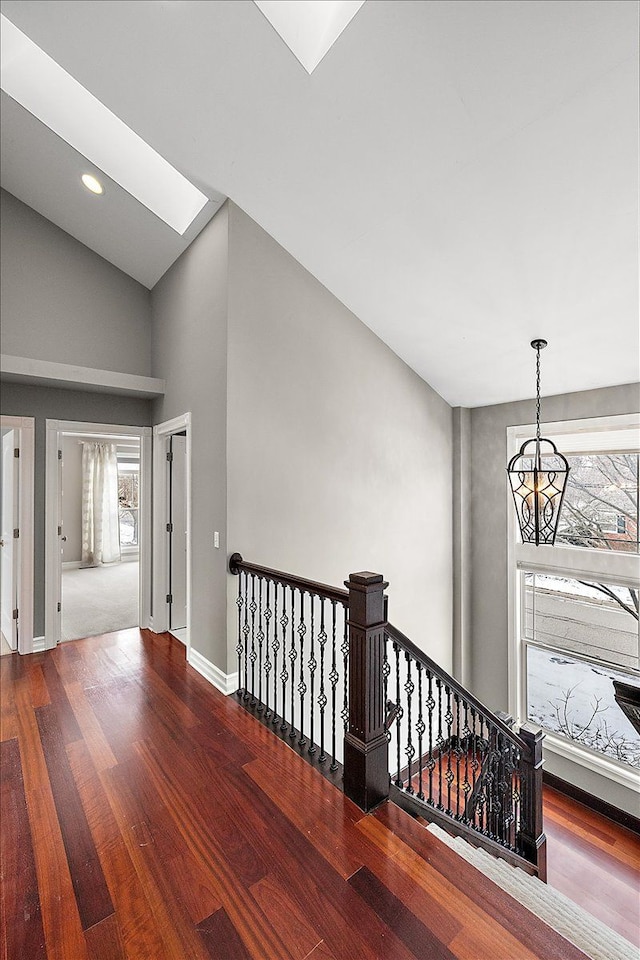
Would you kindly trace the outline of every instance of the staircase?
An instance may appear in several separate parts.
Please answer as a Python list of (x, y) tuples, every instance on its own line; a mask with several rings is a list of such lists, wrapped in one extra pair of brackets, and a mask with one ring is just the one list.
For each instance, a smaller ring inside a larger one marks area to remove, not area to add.
[(546, 879), (546, 842), (542, 825), (542, 730), (527, 723), (515, 732), (509, 717), (489, 710), (388, 621), (387, 584), (381, 575), (368, 572), (352, 574), (341, 589), (246, 561), (236, 553), (229, 560), (229, 571), (238, 577), (237, 618), (238, 698), (243, 705), (340, 787), (366, 813), (388, 798), (411, 813), (438, 825), (539, 878)]
[(638, 949), (617, 933), (558, 891), (542, 883), (537, 879), (478, 848), (460, 837), (454, 838), (432, 822), (426, 826), (430, 832), (512, 897), (558, 932), (593, 960), (637, 960)]

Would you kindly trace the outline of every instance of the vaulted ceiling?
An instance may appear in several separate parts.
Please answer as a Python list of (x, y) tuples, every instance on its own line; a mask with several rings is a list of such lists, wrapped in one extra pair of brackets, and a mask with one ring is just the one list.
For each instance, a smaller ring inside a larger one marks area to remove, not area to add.
[(637, 249), (638, 6), (630, 0), (495, 0), (367, 0), (312, 74), (308, 74), (251, 0), (208, 2), (108, 2), (4, 0), (2, 13), (212, 199), (183, 239), (115, 185), (100, 204), (76, 185), (82, 157), (3, 93), (2, 186), (143, 283), (152, 286), (214, 212), (224, 196), (232, 198), (450, 403), (472, 406), (530, 397), (534, 391), (532, 337), (544, 336), (543, 393), (564, 393), (639, 379)]

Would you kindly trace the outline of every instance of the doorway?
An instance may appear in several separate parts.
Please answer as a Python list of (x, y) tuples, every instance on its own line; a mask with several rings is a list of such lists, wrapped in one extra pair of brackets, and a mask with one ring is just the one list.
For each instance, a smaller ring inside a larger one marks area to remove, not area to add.
[(149, 478), (151, 454), (151, 429), (65, 421), (47, 421), (46, 563), (46, 646), (137, 626), (148, 627), (150, 599), (150, 513)]
[(11, 428), (2, 428), (2, 488), (0, 512), (1, 527), (0, 534), (1, 563), (0, 570), (0, 656), (16, 652), (18, 647), (18, 589), (19, 539), (14, 537), (14, 532), (18, 527), (19, 493), (18, 459), (14, 455), (17, 445), (16, 431)]
[(153, 628), (156, 632), (168, 631), (190, 650), (190, 541), (191, 507), (190, 481), (191, 469), (191, 429), (190, 414), (188, 413), (154, 427), (154, 559)]
[(186, 645), (187, 619), (187, 483), (186, 430), (169, 437), (168, 479), (169, 491), (168, 547), (169, 585), (168, 583), (169, 632)]
[(1, 453), (0, 524), (0, 655), (31, 652), (33, 648), (33, 485), (34, 423), (32, 418), (9, 417), (2, 416), (0, 420)]

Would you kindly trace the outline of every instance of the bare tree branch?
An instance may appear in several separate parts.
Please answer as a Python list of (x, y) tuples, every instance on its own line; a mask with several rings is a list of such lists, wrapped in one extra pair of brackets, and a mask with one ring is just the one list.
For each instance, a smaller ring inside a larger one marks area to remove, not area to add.
[(638, 598), (633, 596), (636, 592), (632, 588), (628, 588), (635, 610), (629, 606), (613, 591), (607, 585), (598, 583), (579, 580), (577, 582), (585, 586), (596, 590), (602, 593), (609, 598), (615, 601), (621, 608), (627, 612), (637, 620), (639, 619), (638, 608)]

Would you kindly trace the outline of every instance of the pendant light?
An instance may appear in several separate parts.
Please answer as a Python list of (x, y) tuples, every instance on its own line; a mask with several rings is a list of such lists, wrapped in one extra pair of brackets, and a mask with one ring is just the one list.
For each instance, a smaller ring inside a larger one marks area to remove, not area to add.
[[(531, 342), (531, 347), (536, 350), (536, 437), (524, 442), (519, 451), (510, 461), (507, 470), (523, 543), (554, 544), (569, 470), (568, 462), (551, 440), (541, 437), (540, 432), (540, 352), (548, 345), (545, 339), (536, 339)], [(548, 449), (543, 449), (543, 445), (548, 445)]]

